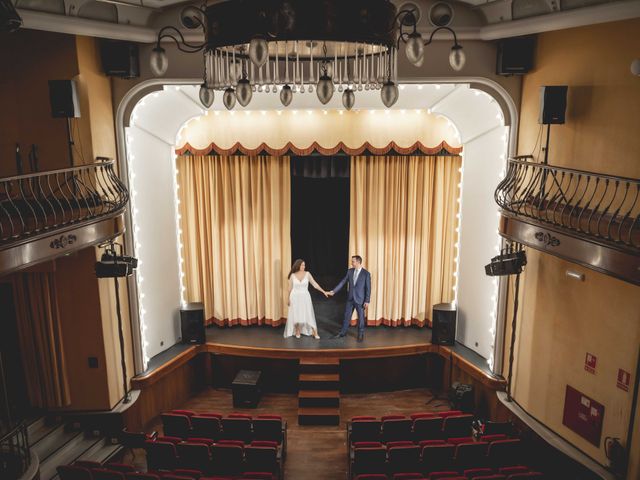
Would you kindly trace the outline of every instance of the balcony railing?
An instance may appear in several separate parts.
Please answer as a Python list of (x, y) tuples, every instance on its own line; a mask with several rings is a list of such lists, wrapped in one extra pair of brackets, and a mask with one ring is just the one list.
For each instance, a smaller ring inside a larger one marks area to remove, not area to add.
[(117, 214), (124, 209), (129, 197), (128, 191), (115, 172), (113, 160), (104, 160), (93, 164), (45, 172), (0, 179), (0, 246), (42, 234), (50, 233), (60, 229)]
[(640, 180), (628, 178), (612, 176), (531, 162), (531, 156), (509, 159), (507, 174), (495, 191), (495, 199), (505, 214), (530, 219), (540, 224), (561, 229), (584, 239), (633, 251), (640, 249)]
[(10, 431), (0, 437), (0, 478), (10, 480), (20, 478), (26, 471), (30, 464), (31, 460), (27, 429), (27, 424), (23, 421)]

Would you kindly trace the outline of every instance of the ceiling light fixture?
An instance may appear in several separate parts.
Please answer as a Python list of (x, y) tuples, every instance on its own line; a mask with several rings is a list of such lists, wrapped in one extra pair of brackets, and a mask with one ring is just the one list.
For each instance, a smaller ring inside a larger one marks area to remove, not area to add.
[(343, 106), (349, 110), (355, 105), (355, 92), (365, 90), (380, 90), (382, 103), (389, 108), (395, 104), (399, 96), (397, 76), (397, 53), (401, 43), (405, 42), (405, 53), (412, 64), (419, 66), (423, 63), (425, 46), (429, 45), (438, 31), (447, 30), (453, 34), (454, 42), (450, 55), (450, 64), (455, 71), (464, 67), (465, 55), (453, 30), (445, 26), (435, 28), (426, 42), (417, 31), (417, 13), (411, 8), (399, 11), (390, 0), (353, 0), (346, 3), (339, 0), (312, 2), (305, 0), (278, 0), (271, 2), (261, 0), (223, 1), (199, 8), (191, 5), (181, 11), (181, 25), (188, 29), (202, 29), (206, 40), (200, 44), (188, 43), (177, 27), (166, 26), (159, 31), (156, 45), (151, 54), (150, 65), (154, 76), (163, 76), (169, 68), (167, 53), (160, 43), (166, 38), (172, 39), (180, 51), (187, 53), (203, 52), (204, 70), (200, 98), (205, 107), (211, 107), (215, 90), (223, 92), (223, 103), (229, 111), (238, 103), (244, 107), (250, 103), (254, 92), (279, 93), (282, 105), (288, 107), (297, 93), (315, 92), (320, 102), (325, 105), (331, 101), (336, 90), (341, 93)]

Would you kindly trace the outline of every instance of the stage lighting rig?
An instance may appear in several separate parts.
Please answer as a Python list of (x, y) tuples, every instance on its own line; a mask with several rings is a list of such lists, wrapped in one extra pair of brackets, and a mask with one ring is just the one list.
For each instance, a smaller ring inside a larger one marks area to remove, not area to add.
[(95, 271), (97, 278), (113, 278), (126, 277), (133, 274), (133, 270), (137, 268), (138, 264), (138, 259), (134, 257), (123, 255), (122, 246), (118, 245), (121, 251), (119, 255), (116, 251), (115, 244), (107, 244), (105, 253), (102, 256), (100, 261), (96, 262), (95, 267)]
[(490, 263), (485, 266), (485, 273), (489, 276), (499, 276), (516, 274), (520, 274), (527, 262), (526, 255), (523, 249), (518, 251), (508, 251), (492, 258)]

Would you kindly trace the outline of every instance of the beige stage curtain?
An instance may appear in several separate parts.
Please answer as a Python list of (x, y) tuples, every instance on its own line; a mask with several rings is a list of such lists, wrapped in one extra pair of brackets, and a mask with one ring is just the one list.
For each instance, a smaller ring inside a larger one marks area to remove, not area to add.
[(32, 407), (47, 408), (67, 407), (71, 402), (65, 363), (61, 321), (58, 310), (55, 279), (52, 271), (16, 274), (13, 282), (18, 326), (18, 332), (28, 394)]
[(286, 292), (291, 253), (290, 230), (290, 157), (250, 156), (180, 156), (177, 160), (184, 265), (186, 300), (204, 302), (206, 322), (222, 325), (235, 325), (268, 324), (276, 326), (286, 321)]
[(353, 156), (351, 162), (350, 253), (363, 256), (364, 266), (372, 274), (372, 293), (367, 315), (367, 325), (429, 325), (433, 304), (453, 301), (455, 280), (456, 235), (461, 160), (461, 156)]

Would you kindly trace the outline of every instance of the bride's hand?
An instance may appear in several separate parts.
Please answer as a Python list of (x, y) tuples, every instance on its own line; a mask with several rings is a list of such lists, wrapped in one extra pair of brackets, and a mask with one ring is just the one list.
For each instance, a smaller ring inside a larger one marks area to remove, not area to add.
[(325, 298), (329, 298), (329, 294), (328, 292), (323, 290), (322, 292), (325, 297)]

